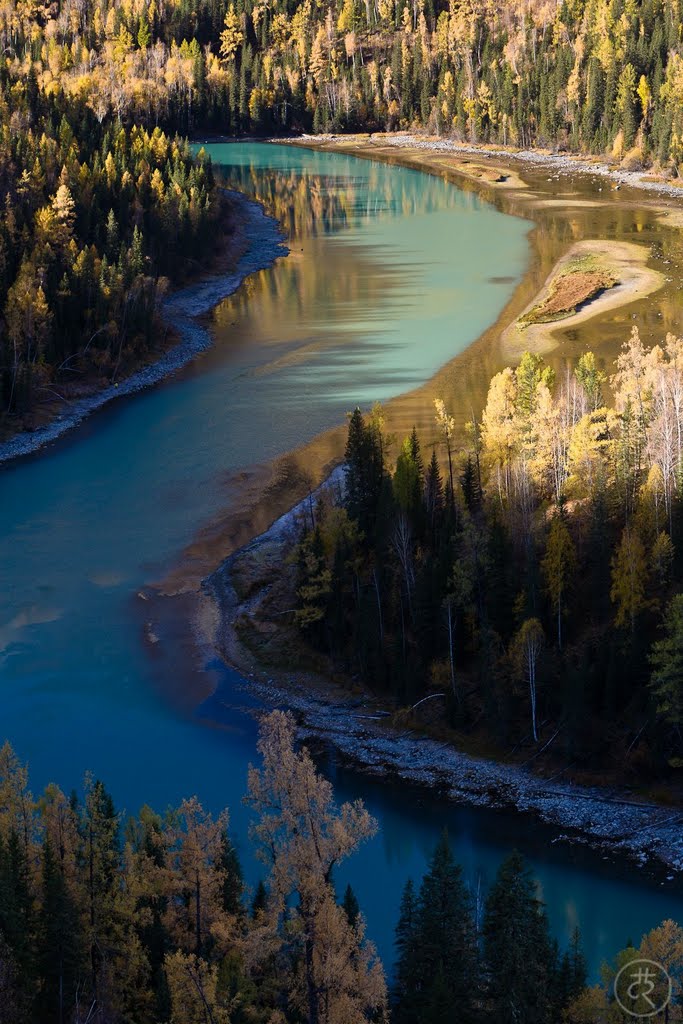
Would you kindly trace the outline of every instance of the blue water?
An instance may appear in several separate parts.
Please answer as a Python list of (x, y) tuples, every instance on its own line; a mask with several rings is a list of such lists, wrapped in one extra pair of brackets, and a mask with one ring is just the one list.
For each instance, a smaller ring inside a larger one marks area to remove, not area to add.
[[(349, 157), (255, 144), (212, 146), (211, 152), (232, 184), (267, 200), (288, 227), (293, 254), (259, 275), (215, 313), (216, 348), (164, 385), (113, 406), (40, 455), (0, 469), (0, 732), (30, 764), (35, 789), (54, 779), (68, 792), (88, 768), (105, 781), (119, 806), (135, 812), (144, 802), (160, 808), (195, 793), (214, 811), (228, 804), (250, 882), (258, 873), (246, 842), (247, 812), (241, 804), (248, 760), (255, 758), (253, 719), (230, 705), (248, 703), (233, 672), (178, 655), (171, 634), (150, 644), (144, 588), (159, 579), (201, 527), (215, 517), (228, 499), (230, 473), (282, 453), (340, 422), (350, 405), (380, 400), (415, 387), (475, 339), (500, 311), (528, 262), (527, 222), (507, 217), (437, 178)], [(372, 785), (353, 773), (335, 772), (340, 796), (364, 795), (382, 831), (338, 876), (351, 879), (383, 955), (391, 960), (391, 939), (401, 887), (408, 876), (419, 877), (445, 823), (472, 882), (488, 879), (513, 843), (530, 854), (560, 942), (580, 923), (592, 966), (669, 915), (683, 921), (683, 900), (642, 881), (634, 868), (619, 878), (598, 857), (553, 846), (546, 832), (524, 819), (446, 806), (397, 787)], [(218, 687), (220, 701), (192, 702), (198, 686)]]

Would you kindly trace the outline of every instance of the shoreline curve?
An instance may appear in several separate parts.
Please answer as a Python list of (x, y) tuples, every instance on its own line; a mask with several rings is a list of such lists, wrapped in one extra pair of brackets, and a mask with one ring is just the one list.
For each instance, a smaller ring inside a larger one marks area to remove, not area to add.
[(194, 616), (195, 637), (242, 677), (244, 688), (269, 708), (285, 708), (295, 713), (300, 739), (322, 745), (331, 744), (341, 759), (360, 773), (383, 780), (402, 780), (460, 805), (512, 811), (536, 819), (557, 830), (552, 841), (583, 845), (611, 856), (626, 858), (651, 871), (664, 882), (680, 883), (683, 877), (682, 811), (629, 794), (627, 789), (584, 784), (536, 774), (526, 765), (477, 756), (458, 749), (456, 745), (392, 723), (388, 705), (367, 690), (350, 692), (318, 671), (265, 665), (242, 639), (239, 623), (243, 616), (249, 617), (269, 588), (268, 582), (244, 595), (238, 594), (232, 574), (242, 558), (264, 566), (277, 564), (309, 512), (309, 502), (325, 490), (339, 491), (344, 471), (340, 464), (310, 496), (303, 499), (256, 538), (227, 557), (204, 582)]
[(247, 247), (238, 260), (235, 270), (229, 273), (210, 274), (171, 293), (162, 303), (162, 319), (176, 330), (181, 340), (151, 364), (136, 371), (119, 383), (110, 385), (93, 395), (75, 401), (63, 416), (34, 431), (22, 431), (0, 445), (0, 464), (32, 454), (66, 434), (93, 413), (116, 399), (134, 394), (156, 384), (185, 366), (214, 343), (211, 332), (197, 321), (224, 299), (233, 294), (250, 275), (273, 265), (277, 259), (289, 254), (284, 234), (277, 220), (267, 213), (260, 203), (233, 189), (223, 189), (243, 218), (242, 229)]

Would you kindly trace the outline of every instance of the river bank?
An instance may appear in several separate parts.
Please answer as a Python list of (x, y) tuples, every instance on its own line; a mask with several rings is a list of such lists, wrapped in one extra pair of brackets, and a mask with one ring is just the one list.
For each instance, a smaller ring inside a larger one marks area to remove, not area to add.
[[(619, 200), (621, 206), (647, 201), (647, 207), (658, 222), (677, 231), (683, 222), (683, 187), (643, 171), (626, 170), (617, 163), (554, 152), (466, 144), (443, 138), (397, 133), (303, 136), (286, 142), (322, 151), (343, 152), (368, 159), (394, 163), (450, 179), (461, 188), (468, 188), (507, 213), (524, 216), (537, 224), (549, 212), (569, 219), (580, 212), (605, 208)], [(573, 226), (567, 242), (530, 300), (519, 307), (513, 302), (487, 334), (497, 334), (499, 352), (505, 361), (518, 360), (526, 349), (546, 356), (562, 344), (561, 332), (610, 312), (621, 313), (623, 308), (650, 296), (669, 280), (663, 272), (652, 267), (653, 250), (641, 244), (603, 237), (575, 240)], [(524, 316), (547, 296), (551, 285), (575, 258), (593, 258), (615, 269), (614, 287), (597, 293), (554, 323), (522, 325)], [(533, 277), (533, 269), (545, 261), (534, 229), (529, 236), (536, 255), (518, 291), (520, 296)], [(575, 174), (582, 183), (578, 189)]]
[(619, 161), (607, 162), (604, 158), (575, 155), (547, 150), (529, 150), (463, 143), (445, 138), (397, 132), (347, 135), (304, 135), (289, 141), (297, 144), (373, 150), (384, 147), (401, 151), (421, 153), (426, 161), (430, 159), (429, 154), (457, 157), (476, 157), (481, 164), (468, 167), (467, 162), (453, 168), (463, 174), (488, 185), (504, 189), (527, 187), (520, 177), (518, 168), (510, 175), (510, 165), (520, 164), (528, 168), (545, 169), (555, 174), (578, 173), (584, 175), (597, 175), (612, 183), (615, 191), (625, 186), (683, 200), (683, 179), (667, 179), (653, 174), (646, 169), (634, 170), (621, 167)]
[[(546, 778), (521, 765), (476, 757), (413, 729), (396, 725), (389, 710), (380, 699), (359, 689), (352, 690), (322, 675), (314, 666), (284, 669), (273, 625), (263, 614), (278, 580), (274, 572), (287, 573), (285, 556), (319, 491), (293, 508), (247, 546), (230, 556), (206, 581), (196, 617), (197, 632), (227, 664), (245, 676), (247, 690), (269, 707), (287, 708), (295, 713), (302, 739), (317, 746), (331, 744), (342, 759), (372, 777), (409, 782), (455, 802), (482, 807), (511, 809), (545, 822), (557, 830), (554, 842), (581, 843), (612, 855), (624, 855), (675, 882), (683, 871), (683, 813), (679, 808), (654, 804), (621, 791), (560, 781), (554, 776)], [(342, 484), (342, 467), (338, 467), (321, 489), (330, 488), (337, 493)]]
[(116, 399), (133, 394), (157, 383), (186, 365), (196, 356), (214, 344), (210, 332), (200, 321), (214, 306), (237, 290), (248, 276), (271, 265), (278, 258), (288, 253), (278, 222), (266, 213), (260, 204), (233, 190), (225, 190), (232, 206), (235, 219), (235, 235), (217, 258), (217, 270), (170, 294), (162, 303), (161, 316), (164, 323), (178, 341), (157, 359), (120, 381), (69, 404), (65, 411), (34, 431), (22, 431), (0, 444), (0, 463), (33, 453), (75, 427), (91, 414)]
[[(483, 405), (491, 378), (534, 344), (560, 373), (560, 366), (590, 349), (609, 364), (628, 336), (631, 319), (643, 312), (658, 328), (653, 344), (678, 327), (668, 319), (673, 307), (667, 292), (672, 290), (671, 268), (679, 261), (664, 252), (648, 224), (667, 226), (661, 230), (676, 242), (675, 214), (683, 214), (683, 204), (672, 213), (659, 203), (642, 204), (642, 192), (632, 197), (629, 190), (597, 192), (592, 181), (558, 185), (554, 177), (531, 173), (531, 162), (511, 171), (509, 161), (485, 164), (478, 155), (466, 166), (467, 152), (458, 157), (457, 164), (444, 164), (453, 154), (408, 150), (409, 137), (401, 135), (401, 146), (382, 145), (384, 136), (317, 136), (273, 141), (299, 149), (347, 153), (380, 164), (397, 164), (438, 176), (483, 199), (505, 213), (529, 220), (530, 261), (510, 300), (489, 327), (462, 352), (445, 363), (427, 383), (389, 400), (385, 406), (388, 430), (401, 436), (415, 427), (428, 445), (437, 443), (433, 419), (433, 397), (437, 395), (445, 399), (461, 431), (472, 403)], [(225, 556), (246, 544), (322, 480), (342, 457), (346, 435), (342, 426), (325, 432), (274, 461), (259, 462), (243, 468), (231, 481), (233, 500), (219, 515), (203, 526), (161, 584), (165, 593), (194, 590)], [(576, 312), (552, 324), (528, 326), (522, 333), (515, 326), (526, 310), (537, 304), (549, 281), (562, 270), (574, 249), (583, 253), (587, 246), (614, 267), (621, 281), (615, 287), (590, 299)], [(259, 199), (268, 202), (267, 190)], [(278, 211), (285, 222), (286, 210)]]

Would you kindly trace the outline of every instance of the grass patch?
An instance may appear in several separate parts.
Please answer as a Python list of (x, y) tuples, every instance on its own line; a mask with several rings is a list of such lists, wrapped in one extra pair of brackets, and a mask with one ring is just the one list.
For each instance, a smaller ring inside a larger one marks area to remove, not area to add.
[(577, 308), (617, 284), (617, 279), (611, 271), (603, 266), (595, 256), (588, 255), (568, 262), (551, 283), (546, 298), (523, 316), (519, 322), (524, 325), (547, 323), (563, 319), (576, 312)]

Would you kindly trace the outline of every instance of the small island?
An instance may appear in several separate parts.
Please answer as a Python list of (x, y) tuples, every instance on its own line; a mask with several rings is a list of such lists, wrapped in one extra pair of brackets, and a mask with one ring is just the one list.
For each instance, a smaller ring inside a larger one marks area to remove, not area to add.
[(566, 262), (551, 281), (544, 298), (535, 306), (520, 318), (518, 323), (525, 325), (555, 322), (573, 315), (587, 303), (619, 283), (613, 271), (591, 252), (584, 256)]
[(652, 294), (664, 284), (664, 275), (648, 266), (649, 248), (635, 243), (588, 239), (574, 243), (554, 267), (538, 293), (521, 314), (502, 334), (502, 347), (504, 356), (511, 359), (518, 358), (524, 350), (539, 354), (551, 352), (558, 345), (557, 330), (569, 324), (573, 327), (605, 312), (615, 309)]

